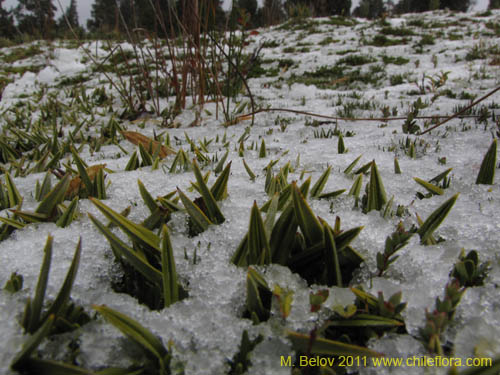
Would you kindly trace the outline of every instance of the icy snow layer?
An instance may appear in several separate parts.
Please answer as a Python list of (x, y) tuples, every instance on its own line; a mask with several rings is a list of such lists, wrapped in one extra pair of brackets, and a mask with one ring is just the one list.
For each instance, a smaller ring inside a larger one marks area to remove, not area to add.
[[(393, 232), (400, 218), (382, 219), (378, 212), (362, 214), (346, 194), (330, 202), (309, 200), (313, 211), (331, 224), (340, 215), (343, 229), (364, 225), (363, 231), (352, 245), (367, 259), (356, 280), (374, 294), (382, 290), (386, 297), (400, 290), (408, 304), (404, 317), (409, 335), (389, 336), (369, 343), (371, 347), (391, 357), (420, 356), (427, 352), (417, 339), (419, 330), (424, 325), (425, 309), (433, 310), (435, 298), (441, 295), (461, 248), (479, 250), (481, 261), (492, 261), (492, 268), (484, 287), (468, 289), (457, 310), (455, 322), (445, 335), (455, 344), (456, 356), (499, 356), (500, 312), (498, 286), (500, 282), (500, 193), (498, 181), (492, 186), (474, 185), (482, 159), (492, 140), (493, 123), (477, 124), (472, 119), (451, 121), (440, 130), (418, 138), (417, 159), (410, 159), (398, 145), (407, 138), (401, 132), (401, 122), (391, 122), (385, 128), (376, 122), (339, 122), (340, 130), (355, 132), (354, 136), (344, 138), (349, 153), (337, 155), (337, 138), (316, 139), (313, 132), (321, 128), (305, 127), (305, 117), (283, 113), (278, 115), (291, 121), (285, 130), (275, 123), (277, 113), (259, 114), (245, 146), (265, 140), (269, 157), (259, 160), (257, 151), (245, 150), (245, 160), (259, 177), (251, 183), (234, 146), (244, 131), (244, 124), (224, 129), (214, 117), (203, 112), (202, 127), (168, 129), (172, 140), (180, 139), (175, 148), (189, 149), (184, 132), (192, 139), (222, 137), (225, 132), (231, 142), (229, 160), (233, 160), (229, 182), (229, 197), (220, 205), (227, 221), (193, 238), (187, 237), (186, 215), (178, 212), (169, 223), (178, 271), (190, 297), (160, 312), (150, 310), (128, 295), (115, 293), (109, 284), (118, 274), (108, 243), (92, 224), (85, 213), (105, 219), (87, 199), (79, 202), (80, 217), (64, 230), (51, 223), (30, 225), (0, 243), (0, 286), (15, 271), (24, 276), (24, 290), (14, 295), (0, 290), (0, 373), (10, 373), (9, 364), (25, 339), (19, 323), (27, 297), (33, 296), (42, 258), (42, 250), (48, 234), (54, 236), (54, 251), (48, 291), (48, 297), (54, 297), (63, 281), (80, 235), (83, 242), (82, 260), (72, 292), (72, 299), (91, 313), (91, 304), (105, 304), (129, 315), (167, 342), (172, 339), (176, 359), (186, 364), (186, 374), (227, 374), (229, 361), (238, 349), (243, 330), (248, 330), (252, 338), (262, 333), (266, 339), (253, 351), (250, 374), (290, 374), (289, 368), (280, 367), (280, 356), (294, 355), (284, 335), (285, 329), (307, 332), (324, 316), (309, 312), (309, 293), (321, 286), (307, 287), (306, 282), (283, 266), (274, 265), (260, 269), (271, 288), (277, 284), (295, 291), (291, 314), (284, 322), (275, 306), (270, 321), (255, 326), (241, 317), (244, 308), (246, 271), (228, 262), (247, 230), (250, 208), (255, 199), (260, 206), (268, 199), (264, 191), (264, 168), (270, 160), (280, 159), (278, 167), (290, 161), (294, 169), (288, 181), (298, 180), (302, 171), (315, 182), (328, 165), (334, 166), (324, 192), (350, 188), (354, 180), (341, 173), (358, 155), (363, 154), (358, 166), (375, 159), (389, 198), (394, 195), (394, 205), (405, 205), (410, 213), (403, 219), (407, 228), (415, 222), (416, 212), (424, 219), (453, 194), (460, 192), (459, 200), (437, 233), (447, 240), (435, 246), (421, 246), (415, 235), (383, 278), (374, 277), (376, 252), (383, 251), (385, 238)], [(463, 34), (463, 40), (451, 41), (435, 35), (436, 44), (424, 47), (424, 54), (416, 54), (413, 45), (421, 39), (414, 35), (408, 45), (385, 48), (366, 46), (360, 43), (361, 32), (368, 41), (380, 27), (364, 21), (351, 28), (317, 24), (318, 32), (310, 34), (276, 28), (261, 30), (249, 49), (267, 40), (277, 40), (281, 46), (262, 50), (262, 59), (292, 59), (299, 64), (274, 78), (259, 78), (249, 81), (253, 94), (263, 106), (282, 107), (333, 115), (342, 108), (335, 103), (341, 95), (343, 103), (354, 102), (355, 95), (377, 107), (367, 111), (355, 110), (355, 116), (381, 116), (381, 106), (395, 107), (401, 116), (418, 96), (408, 96), (407, 92), (418, 88), (409, 81), (450, 71), (445, 87), (459, 96), (462, 90), (479, 96), (498, 85), (500, 80), (498, 65), (488, 66), (488, 60), (465, 61), (464, 56), (476, 45), (499, 46), (500, 37), (484, 36), (486, 22), (499, 23), (500, 12), (484, 18), (441, 12), (422, 16), (425, 22), (456, 22), (442, 32)], [(90, 156), (87, 146), (81, 155), (89, 164), (104, 163), (116, 172), (107, 176), (111, 182), (105, 204), (118, 211), (132, 205), (131, 219), (137, 223), (149, 215), (136, 186), (139, 178), (153, 196), (164, 195), (178, 187), (186, 192), (194, 178), (192, 173), (170, 174), (145, 168), (130, 172), (122, 171), (130, 158), (115, 146), (107, 146)], [(379, 59), (381, 54), (410, 58), (409, 64), (386, 66), (387, 75), (407, 74), (403, 85), (390, 86), (387, 77), (378, 87), (360, 86), (355, 90), (322, 89), (297, 83), (287, 86), (285, 79), (322, 66), (330, 66), (343, 56), (335, 53), (347, 50)], [(77, 363), (87, 368), (98, 369), (102, 366), (128, 366), (142, 354), (115, 329), (99, 317), (76, 332), (58, 337), (56, 343), (47, 343), (41, 348), (47, 358), (65, 359), (65, 349), (72, 338), (78, 337), (80, 345)], [(57, 92), (57, 80), (90, 70), (81, 61), (84, 54), (80, 51), (56, 48), (46, 67), (38, 73), (26, 73), (5, 88), (0, 113), (16, 103), (21, 94), (28, 94), (45, 85)], [(423, 191), (412, 178), (430, 179), (449, 167), (453, 168), (451, 185), (444, 195), (422, 200), (415, 199), (415, 191)], [(35, 182), (43, 178), (43, 173), (13, 179), (24, 199), (23, 209), (33, 209), (37, 205), (33, 197)], [(454, 107), (468, 102), (439, 96), (421, 115), (451, 113)], [(330, 296), (324, 306), (352, 304), (353, 294), (346, 289), (330, 288)], [(421, 374), (424, 368), (359, 369), (362, 374)], [(298, 43), (308, 44), (309, 51), (302, 54), (285, 54), (282, 49)], [(134, 124), (124, 123), (127, 128), (152, 136), (156, 123), (152, 121), (140, 130)], [(225, 149), (214, 141), (209, 146), (210, 156), (224, 154)], [(403, 26), (416, 16), (388, 20), (394, 27)], [(187, 125), (194, 118), (192, 111), (185, 111), (177, 120)], [(393, 174), (394, 155), (399, 157), (402, 175)], [(325, 46), (317, 44), (328, 36), (338, 41)], [(96, 115), (95, 125), (106, 123), (109, 117)], [(430, 104), (433, 92), (419, 97)], [(498, 93), (486, 102), (499, 105)], [(121, 146), (130, 152), (135, 147), (122, 141)], [(107, 52), (90, 46), (100, 57)], [(215, 105), (209, 104), (205, 108), (215, 114)], [(168, 168), (173, 160), (170, 156), (163, 164)], [(437, 162), (446, 156), (446, 166)], [(324, 125), (325, 132), (335, 125)], [(197, 263), (192, 262), (197, 248)], [(433, 55), (437, 56), (437, 67), (433, 62)]]

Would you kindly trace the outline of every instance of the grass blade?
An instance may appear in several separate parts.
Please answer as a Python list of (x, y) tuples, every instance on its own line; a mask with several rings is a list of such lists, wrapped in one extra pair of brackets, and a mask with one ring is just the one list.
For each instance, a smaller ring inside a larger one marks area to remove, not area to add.
[(101, 314), (106, 320), (130, 339), (138, 344), (147, 351), (152, 354), (153, 354), (161, 363), (168, 353), (160, 340), (148, 330), (136, 321), (124, 314), (104, 305), (97, 306), (95, 305), (92, 307)]
[(167, 307), (179, 300), (179, 290), (175, 262), (173, 255), (173, 251), (169, 233), (166, 225), (164, 225), (162, 231), (162, 250), (161, 254), (162, 272), (164, 303), (165, 307)]
[(7, 191), (8, 203), (8, 207), (12, 207), (18, 205), (22, 200), (22, 198), (15, 185), (13, 180), (9, 173), (5, 170), (5, 179)]
[(312, 187), (310, 192), (310, 196), (316, 198), (320, 195), (328, 179), (331, 171), (331, 167), (330, 165), (320, 177), (316, 183)]
[(371, 164), (371, 168), (367, 203), (366, 212), (369, 212), (373, 210), (381, 210), (387, 201), (386, 193), (383, 185), (382, 180), (377, 168), (375, 161), (373, 160)]
[(434, 211), (425, 221), (419, 229), (418, 233), (421, 239), (421, 243), (423, 244), (429, 239), (432, 234), (439, 226), (444, 220), (452, 208), (458, 198), (459, 194), (457, 193), (449, 199)]
[(323, 228), (325, 235), (325, 257), (326, 281), (327, 285), (331, 286), (335, 285), (339, 287), (343, 286), (342, 282), (342, 278), (336, 245), (333, 232), (326, 222), (323, 223)]
[(227, 187), (232, 161), (228, 163), (228, 164), (224, 169), (223, 171), (216, 180), (210, 190), (215, 200), (218, 201), (225, 199), (227, 196)]
[(251, 181), (254, 181), (256, 177), (256, 175), (254, 173), (247, 164), (245, 160), (246, 159), (242, 159), (243, 163), (244, 166), (246, 171), (249, 176)]
[(358, 162), (361, 159), (362, 155), (360, 155), (344, 170), (344, 174), (350, 174), (355, 166)]
[(64, 228), (71, 224), (75, 215), (79, 199), (76, 196), (72, 201), (68, 207), (61, 216), (56, 222), (56, 225), (59, 227)]
[(179, 188), (178, 193), (181, 200), (186, 210), (192, 221), (195, 226), (195, 231), (198, 233), (204, 232), (212, 223), (210, 220), (197, 205), (192, 202)]
[(63, 202), (66, 192), (68, 189), (70, 181), (70, 174), (66, 174), (50, 192), (46, 196), (39, 205), (35, 211), (35, 213), (39, 214), (43, 214), (51, 217), (54, 215), (57, 205)]
[(497, 139), (494, 139), (483, 160), (480, 169), (479, 173), (476, 180), (476, 184), (483, 184), (492, 185), (494, 181), (495, 170), (496, 166), (497, 148)]
[(251, 211), (248, 235), (248, 249), (250, 264), (257, 264), (262, 265), (271, 263), (271, 253), (268, 240), (261, 215), (255, 200)]
[(294, 182), (292, 185), (292, 198), (295, 216), (298, 224), (300, 227), (306, 241), (307, 246), (312, 246), (323, 241), (324, 239), (324, 235), (322, 227), (318, 219), (314, 214)]
[(24, 327), (26, 332), (33, 333), (38, 329), (40, 322), (42, 322), (41, 315), (46, 289), (48, 282), (50, 268), (52, 255), (52, 251), (53, 237), (49, 235), (44, 248), (44, 255), (35, 293), (35, 294), (30, 307), (30, 315), (27, 320), (28, 324)]
[(225, 219), (217, 204), (216, 200), (211, 192), (208, 188), (204, 180), (200, 170), (195, 160), (192, 161), (193, 169), (201, 195), (202, 196), (208, 212), (207, 213), (208, 218), (215, 224), (219, 224), (224, 223)]
[(146, 228), (140, 225), (134, 223), (94, 198), (89, 198), (92, 202), (109, 220), (113, 222), (124, 231), (131, 240), (147, 247), (155, 249), (159, 251), (159, 244), (160, 240), (158, 236)]
[(444, 194), (444, 190), (433, 184), (416, 177), (414, 177), (415, 182), (422, 186), (428, 191), (434, 195), (442, 195)]
[(55, 320), (55, 316), (51, 315), (37, 331), (31, 336), (27, 339), (23, 346), (23, 348), (15, 357), (11, 364), (11, 368), (15, 370), (21, 370), (26, 362), (26, 361), (37, 348), (41, 342), (49, 333)]
[(145, 187), (141, 181), (142, 180), (138, 180), (138, 184), (140, 193), (146, 205), (152, 214), (158, 209), (158, 206), (155, 200), (150, 194)]
[(106, 238), (110, 244), (114, 252), (125, 259), (129, 263), (140, 273), (153, 284), (158, 286), (162, 285), (162, 273), (149, 264), (145, 258), (139, 255), (140, 254), (131, 248), (114, 235), (111, 231), (92, 215), (88, 214), (89, 217), (99, 230)]

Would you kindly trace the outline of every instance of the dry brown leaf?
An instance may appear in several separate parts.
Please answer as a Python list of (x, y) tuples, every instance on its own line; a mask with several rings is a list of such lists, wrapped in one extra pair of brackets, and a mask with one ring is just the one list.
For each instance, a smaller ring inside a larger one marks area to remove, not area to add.
[(135, 145), (141, 145), (147, 150), (151, 142), (152, 146), (153, 155), (159, 146), (160, 148), (158, 155), (162, 159), (171, 154), (177, 154), (173, 149), (163, 145), (159, 142), (152, 139), (140, 133), (132, 131), (121, 131), (122, 134), (127, 140)]

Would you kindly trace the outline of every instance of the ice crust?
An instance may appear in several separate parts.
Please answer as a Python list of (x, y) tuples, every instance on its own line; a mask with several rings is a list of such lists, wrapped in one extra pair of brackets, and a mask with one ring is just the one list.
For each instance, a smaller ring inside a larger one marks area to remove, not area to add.
[[(227, 373), (230, 361), (238, 350), (243, 330), (247, 330), (252, 338), (261, 333), (265, 338), (252, 353), (249, 374), (289, 374), (291, 370), (280, 366), (280, 356), (295, 355), (284, 335), (285, 329), (306, 333), (324, 320), (329, 306), (353, 304), (354, 296), (349, 290), (333, 287), (321, 313), (310, 313), (309, 294), (326, 286), (311, 286), (287, 268), (277, 265), (257, 267), (272, 289), (276, 284), (294, 291), (291, 315), (284, 321), (274, 300), (270, 321), (256, 326), (242, 317), (245, 306), (246, 271), (228, 262), (248, 229), (250, 210), (254, 200), (260, 207), (268, 198), (264, 191), (265, 167), (271, 160), (280, 159), (274, 171), (290, 161), (292, 168), (288, 181), (298, 180), (302, 171), (315, 182), (329, 164), (334, 168), (323, 192), (350, 188), (355, 180), (341, 173), (359, 154), (363, 155), (357, 167), (375, 159), (388, 196), (394, 196), (394, 206), (407, 206), (408, 216), (383, 219), (378, 212), (363, 214), (346, 194), (331, 201), (309, 200), (312, 210), (332, 225), (339, 215), (344, 230), (359, 226), (365, 227), (352, 245), (366, 260), (356, 279), (375, 296), (381, 290), (386, 298), (401, 290), (408, 305), (403, 314), (409, 335), (391, 335), (370, 343), (371, 348), (393, 357), (425, 354), (425, 349), (416, 338), (424, 324), (425, 310), (433, 310), (435, 298), (441, 296), (461, 249), (479, 251), (481, 261), (491, 261), (491, 270), (484, 287), (468, 288), (457, 311), (456, 320), (446, 337), (455, 343), (456, 356), (484, 355), (493, 357), (500, 355), (500, 309), (498, 287), (500, 283), (500, 187), (498, 182), (491, 186), (474, 184), (483, 157), (491, 142), (491, 120), (487, 129), (471, 120), (451, 120), (447, 134), (442, 130), (420, 138), (428, 143), (427, 152), (417, 149), (417, 159), (410, 159), (398, 145), (408, 136), (401, 134), (401, 122), (392, 122), (382, 129), (376, 121), (338, 122), (339, 130), (356, 132), (355, 137), (344, 137), (348, 153), (338, 155), (336, 138), (316, 139), (313, 132), (321, 128), (304, 127), (305, 117), (291, 114), (279, 114), (292, 120), (284, 132), (275, 123), (276, 113), (258, 114), (245, 146), (266, 139), (268, 158), (258, 159), (258, 151), (245, 150), (245, 159), (258, 178), (251, 183), (233, 144), (243, 134), (246, 124), (225, 128), (214, 117), (203, 114), (202, 127), (169, 129), (169, 135), (183, 141), (173, 148), (190, 150), (183, 133), (196, 140), (226, 135), (231, 142), (228, 161), (232, 160), (228, 198), (220, 204), (227, 221), (193, 238), (187, 236), (186, 214), (176, 212), (169, 223), (178, 273), (190, 296), (162, 311), (151, 311), (128, 295), (114, 292), (110, 284), (120, 273), (107, 242), (87, 217), (88, 212), (107, 224), (103, 216), (89, 200), (79, 202), (80, 217), (64, 230), (52, 223), (28, 225), (0, 243), (0, 287), (14, 271), (24, 276), (24, 290), (13, 295), (0, 290), (0, 374), (11, 374), (10, 363), (26, 338), (18, 324), (27, 298), (34, 294), (47, 235), (54, 236), (54, 250), (47, 297), (54, 298), (64, 279), (80, 236), (82, 240), (82, 257), (71, 298), (93, 315), (91, 304), (105, 304), (134, 318), (161, 338), (165, 345), (172, 339), (175, 359), (184, 363), (186, 375), (213, 375)], [(194, 179), (193, 173), (171, 174), (145, 167), (131, 172), (123, 171), (135, 147), (123, 141), (119, 144), (130, 153), (126, 155), (116, 146), (103, 146), (100, 152), (90, 156), (87, 146), (80, 155), (90, 164), (103, 163), (116, 172), (107, 176), (111, 182), (104, 203), (118, 212), (131, 205), (130, 219), (138, 223), (149, 215), (136, 185), (139, 178), (154, 197), (167, 194), (178, 187), (193, 199), (198, 195), (187, 190)], [(470, 74), (482, 68), (455, 60), (455, 55), (462, 57), (477, 41), (465, 35), (463, 41), (429, 47), (429, 54), (415, 56), (409, 45), (389, 52), (396, 55), (411, 55), (412, 70), (416, 59), (421, 60), (414, 77), (450, 69), (449, 86), (458, 92), (466, 89), (478, 94), (498, 83), (498, 70), (487, 68), (495, 78), (468, 82)], [(76, 360), (79, 365), (96, 370), (105, 365), (126, 367), (142, 356), (141, 351), (114, 328), (99, 317), (79, 330), (80, 349)], [(448, 198), (459, 191), (461, 196), (437, 233), (447, 240), (435, 246), (421, 246), (417, 235), (399, 252), (400, 256), (383, 277), (376, 277), (376, 254), (383, 251), (385, 239), (402, 219), (407, 229), (416, 222), (415, 213), (425, 219)], [(308, 110), (333, 116), (338, 108), (331, 106), (338, 94), (350, 93), (297, 84), (266, 88), (269, 77), (250, 80), (253, 94), (272, 106)], [(87, 72), (89, 67), (81, 62), (83, 52), (58, 47), (48, 65), (37, 74), (28, 72), (5, 88), (0, 106), (2, 112), (19, 100), (20, 94), (33, 92), (42, 85), (55, 86), (60, 78)], [(319, 26), (323, 33), (309, 35), (302, 41), (317, 43), (326, 35), (335, 35), (347, 44), (333, 46), (333, 51), (354, 48), (363, 54), (379, 55), (379, 50), (352, 41), (367, 24), (359, 19), (360, 24), (352, 28)], [(365, 100), (396, 107), (403, 113), (414, 98), (400, 95), (416, 88), (412, 84), (356, 90)], [(451, 185), (444, 195), (418, 201), (414, 193), (423, 190), (412, 178), (430, 179), (449, 167), (453, 168)], [(42, 173), (13, 179), (24, 200), (23, 209), (34, 210), (38, 203), (33, 199), (35, 182), (44, 178)], [(332, 65), (340, 56), (327, 54), (322, 47), (305, 55), (300, 70), (309, 71), (323, 65)], [(450, 113), (458, 101), (441, 96), (421, 114)], [(424, 370), (415, 368), (361, 368), (360, 374), (422, 374)], [(69, 333), (42, 347), (42, 353), (62, 360), (66, 354), (57, 352), (57, 344), (69, 342), (73, 336)], [(127, 128), (152, 137), (155, 121), (147, 122), (144, 130), (135, 123), (125, 123)], [(277, 40), (296, 38), (275, 28), (264, 31), (269, 38)], [(210, 155), (222, 156), (226, 150), (214, 140), (209, 147)], [(432, 66), (431, 55), (447, 47), (437, 69)], [(425, 15), (430, 20), (445, 21), (454, 16), (441, 13)], [(390, 74), (403, 74), (409, 67), (390, 65)], [(285, 58), (289, 55), (263, 49), (265, 57)], [(409, 21), (407, 16), (389, 21), (394, 27), (403, 26)], [(403, 173), (395, 176), (393, 162), (396, 153)], [(195, 117), (187, 110), (179, 120), (186, 125)], [(106, 53), (98, 44), (88, 48), (102, 58)], [(105, 124), (109, 117), (96, 115), (99, 124)], [(446, 155), (447, 165), (439, 165), (436, 159)], [(482, 30), (482, 23), (468, 25), (475, 30)], [(215, 105), (209, 103), (205, 108), (215, 114)], [(251, 46), (263, 41), (262, 36), (257, 36)], [(168, 168), (173, 160), (170, 156), (163, 164)], [(494, 10), (492, 18), (498, 20), (500, 13)], [(489, 101), (499, 103), (498, 93)], [(325, 130), (336, 128), (333, 124), (323, 126)], [(490, 39), (492, 43), (500, 43), (499, 37)], [(370, 177), (364, 176), (363, 190)], [(430, 100), (433, 95), (425, 95), (422, 100)], [(472, 128), (461, 132), (463, 124)], [(212, 173), (208, 185), (216, 181)], [(396, 151), (386, 152), (391, 145)]]

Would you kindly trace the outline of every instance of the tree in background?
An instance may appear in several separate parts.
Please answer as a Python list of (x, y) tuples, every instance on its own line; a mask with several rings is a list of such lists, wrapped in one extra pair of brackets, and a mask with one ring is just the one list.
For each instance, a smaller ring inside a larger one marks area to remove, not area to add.
[(245, 28), (251, 28), (258, 27), (262, 21), (262, 20), (257, 17), (257, 9), (258, 7), (257, 0), (238, 0), (234, 1), (229, 18), (229, 23), (231, 28), (234, 29), (241, 22), (240, 18), (245, 18)]
[(15, 29), (13, 17), (10, 11), (8, 11), (4, 9), (2, 4), (4, 0), (0, 0), (0, 37), (5, 38), (11, 39), (14, 37), (15, 33)]
[(70, 30), (70, 26), (73, 31), (77, 32), (80, 27), (78, 17), (77, 9), (76, 0), (71, 0), (70, 5), (66, 9), (64, 13), (58, 21), (58, 30), (65, 32)]
[(55, 21), (54, 17), (56, 8), (52, 2), (52, 0), (18, 0), (18, 5), (15, 9), (14, 12), (18, 27), (21, 33), (25, 33), (36, 36), (39, 36), (43, 38), (49, 38), (53, 36)]
[(351, 0), (325, 0), (326, 4), (326, 14), (324, 14), (328, 16), (331, 15), (338, 15), (348, 17), (350, 16), (350, 12), (351, 6), (352, 5)]
[(91, 18), (87, 22), (87, 28), (92, 32), (102, 32), (106, 33), (113, 32), (118, 32), (120, 23), (119, 13), (119, 9), (115, 0), (96, 0), (92, 5), (91, 14)]
[(488, 9), (500, 9), (500, 0), (490, 0), (489, 3)]
[(353, 14), (356, 17), (364, 18), (373, 19), (380, 17), (386, 10), (383, 0), (361, 0), (360, 4), (354, 9)]
[(429, 11), (439, 9), (449, 9), (455, 11), (460, 11), (465, 12), (470, 8), (471, 2), (470, 0), (402, 0), (395, 6), (394, 11), (397, 13), (422, 12)]
[(285, 17), (284, 9), (281, 0), (265, 0), (262, 8), (259, 9), (258, 14), (258, 18), (262, 19), (264, 25), (274, 25), (279, 23), (283, 21)]

